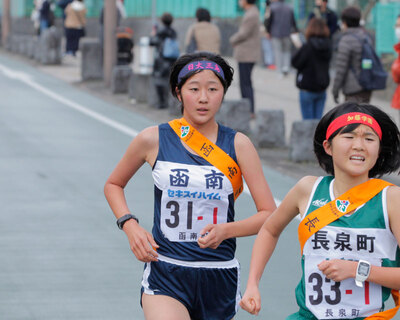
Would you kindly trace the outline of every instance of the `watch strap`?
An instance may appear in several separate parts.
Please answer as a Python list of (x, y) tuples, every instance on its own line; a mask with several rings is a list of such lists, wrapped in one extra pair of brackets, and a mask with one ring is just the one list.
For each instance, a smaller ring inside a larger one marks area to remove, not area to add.
[(359, 281), (355, 279), (355, 284), (359, 287), (363, 287), (363, 282), (361, 281)]
[(138, 224), (139, 222), (139, 220), (135, 215), (131, 214), (126, 214), (118, 219), (117, 219), (116, 223), (119, 229), (123, 230), (123, 226), (128, 220), (133, 219), (137, 221)]

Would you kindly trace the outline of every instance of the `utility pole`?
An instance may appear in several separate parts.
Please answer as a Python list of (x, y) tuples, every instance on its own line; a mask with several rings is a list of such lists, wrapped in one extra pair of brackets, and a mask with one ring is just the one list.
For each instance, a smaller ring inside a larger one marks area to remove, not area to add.
[(157, 21), (156, 11), (157, 9), (157, 0), (152, 0), (152, 11), (151, 15), (152, 27), (154, 27), (156, 25)]
[(369, 0), (367, 4), (362, 13), (362, 18), (364, 21), (366, 23), (370, 13), (375, 5), (376, 5), (377, 1), (378, 0)]
[(103, 66), (104, 80), (107, 87), (111, 85), (112, 70), (116, 63), (117, 44), (116, 39), (117, 15), (116, 0), (104, 0), (104, 35), (103, 58)]
[(10, 32), (11, 19), (10, 10), (10, 0), (3, 0), (3, 5), (2, 20), (2, 45), (5, 46), (7, 42), (8, 37)]

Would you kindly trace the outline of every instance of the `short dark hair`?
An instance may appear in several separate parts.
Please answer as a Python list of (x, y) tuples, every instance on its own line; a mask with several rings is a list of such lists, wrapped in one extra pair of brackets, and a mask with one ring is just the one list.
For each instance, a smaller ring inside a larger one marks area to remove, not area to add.
[(166, 12), (162, 14), (161, 19), (162, 23), (166, 26), (170, 26), (171, 25), (173, 21), (173, 17), (171, 13)]
[(305, 36), (307, 40), (311, 37), (323, 37), (328, 38), (330, 33), (329, 29), (324, 19), (313, 17), (308, 23), (306, 28), (305, 35)]
[[(193, 61), (206, 60), (212, 61), (218, 64), (221, 68), (224, 74), (224, 80), (220, 75), (215, 73), (221, 82), (224, 88), (224, 92), (225, 94), (232, 82), (234, 70), (225, 59), (223, 59), (220, 55), (209, 52), (195, 52), (197, 53), (185, 54), (179, 57), (175, 62), (171, 68), (170, 76), (169, 78), (170, 90), (173, 96), (177, 98), (176, 88), (179, 92), (184, 84), (190, 77), (199, 72), (201, 72), (201, 69), (189, 74), (182, 78), (178, 84), (178, 76), (180, 71), (189, 63)], [(181, 108), (183, 112), (183, 105)]]
[(256, 2), (256, 0), (244, 0), (249, 4), (255, 4)]
[(203, 8), (198, 8), (196, 11), (196, 17), (199, 22), (204, 21), (210, 22), (211, 20), (210, 12), (207, 9)]
[[(324, 151), (323, 143), (326, 138), (326, 132), (329, 125), (336, 118), (344, 114), (352, 112), (359, 112), (367, 114), (374, 118), (382, 129), (382, 138), (380, 142), (380, 149), (379, 156), (374, 166), (369, 172), (369, 177), (379, 177), (383, 175), (397, 171), (400, 167), (400, 134), (396, 124), (386, 113), (377, 107), (369, 104), (361, 104), (353, 102), (346, 102), (334, 108), (324, 115), (317, 126), (314, 136), (314, 152), (321, 167), (329, 174), (334, 174), (334, 170), (332, 157)], [(331, 143), (332, 139), (338, 134), (354, 131), (360, 124), (351, 124), (335, 131), (327, 141)]]
[(356, 27), (360, 26), (361, 13), (360, 9), (354, 6), (349, 6), (344, 9), (341, 14), (341, 19), (347, 26), (348, 27)]

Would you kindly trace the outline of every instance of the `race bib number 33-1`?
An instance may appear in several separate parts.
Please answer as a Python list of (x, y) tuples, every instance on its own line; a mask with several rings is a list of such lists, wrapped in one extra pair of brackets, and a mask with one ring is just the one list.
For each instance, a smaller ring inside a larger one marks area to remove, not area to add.
[[(378, 312), (382, 304), (382, 294), (381, 287), (373, 283), (365, 282), (362, 288), (356, 286), (353, 277), (340, 282), (335, 282), (327, 278), (319, 271), (317, 265), (325, 258), (313, 256), (306, 259), (304, 268), (305, 274), (305, 296), (307, 308), (319, 319), (351, 319), (361, 317), (365, 317)], [(380, 261), (371, 261), (371, 264), (380, 265)]]

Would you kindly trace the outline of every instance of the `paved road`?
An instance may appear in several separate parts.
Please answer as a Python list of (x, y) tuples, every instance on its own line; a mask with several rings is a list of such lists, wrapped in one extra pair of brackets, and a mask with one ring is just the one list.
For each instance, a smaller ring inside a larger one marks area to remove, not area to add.
[[(43, 73), (20, 60), (15, 60), (5, 55), (0, 55), (0, 85), (2, 96), (0, 103), (0, 135), (1, 139), (0, 192), (1, 211), (0, 218), (0, 310), (0, 319), (10, 320), (51, 319), (144, 319), (139, 305), (139, 286), (143, 265), (135, 260), (129, 249), (125, 235), (117, 229), (114, 218), (104, 198), (102, 188), (107, 177), (125, 150), (134, 135), (145, 127), (154, 124), (152, 120), (94, 97), (65, 82)], [(278, 251), (282, 253), (274, 257), (262, 286), (265, 304), (262, 318), (281, 319), (290, 312), (296, 310), (293, 291), (299, 273), (298, 248), (294, 223), (284, 232)], [(152, 185), (150, 168), (146, 167), (141, 170), (127, 188), (127, 197), (131, 208), (141, 219), (141, 223), (150, 230), (152, 222)], [(246, 282), (253, 238), (238, 240), (238, 257), (242, 265), (242, 289)], [(276, 190), (275, 196), (280, 199), (295, 181), (266, 168), (267, 177)], [(243, 194), (237, 203), (237, 216), (240, 220), (255, 211), (248, 194)], [(251, 319), (252, 317), (241, 311), (235, 319)]]

